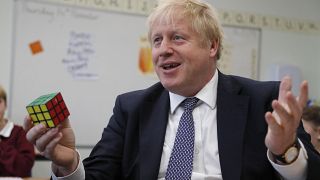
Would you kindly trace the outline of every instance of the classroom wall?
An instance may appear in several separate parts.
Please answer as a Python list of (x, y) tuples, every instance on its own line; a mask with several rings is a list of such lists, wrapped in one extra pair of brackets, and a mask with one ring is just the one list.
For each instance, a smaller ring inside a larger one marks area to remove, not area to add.
[(0, 61), (0, 85), (1, 85), (7, 90), (9, 90), (10, 84), (10, 75), (11, 55), (12, 39), (13, 11), (13, 2), (15, 1), (7, 0), (4, 0), (0, 1), (0, 21), (1, 25), (0, 32), (0, 56), (1, 54)]
[[(284, 65), (288, 64), (297, 66), (301, 69), (302, 75), (302, 79), (305, 79), (309, 81), (310, 89), (309, 94), (311, 99), (320, 99), (320, 78), (318, 78), (320, 74), (318, 69), (320, 64), (320, 34), (316, 35), (317, 36), (304, 33), (289, 32), (266, 29), (262, 29), (261, 50), (259, 80), (273, 80), (274, 65)], [(246, 12), (280, 17), (284, 17), (290, 19), (308, 20), (320, 23), (320, 1), (316, 0), (308, 0), (304, 1), (296, 0), (270, 0), (266, 1), (246, 0), (211, 0), (208, 2), (213, 2), (218, 9), (233, 10), (239, 12)]]
[[(269, 70), (275, 64), (292, 64), (300, 67), (302, 71), (303, 79), (308, 79), (310, 86), (310, 97), (320, 99), (320, 71), (317, 70), (320, 66), (320, 34), (318, 36), (300, 33), (271, 30), (262, 29), (260, 68), (260, 72), (259, 76), (261, 80), (270, 80)], [(218, 9), (233, 10), (240, 12), (246, 12), (270, 15), (296, 19), (309, 20), (319, 22), (320, 18), (320, 0), (280, 0), (267, 0), (263, 1), (249, 0), (208, 0), (213, 3)], [(14, 1), (10, 0), (1, 0), (0, 3), (0, 52), (1, 56), (0, 61), (0, 84), (3, 85), (8, 91), (10, 88), (10, 80), (12, 52), (13, 16), (13, 9)], [(43, 177), (47, 176), (49, 172), (49, 163), (41, 161), (42, 162), (37, 162), (33, 170), (34, 176)], [(88, 155), (89, 151), (87, 148), (86, 150), (80, 151), (84, 157)], [(10, 99), (10, 92), (8, 92), (9, 97)]]
[[(310, 83), (310, 96), (313, 98), (320, 98), (320, 89), (317, 68), (320, 64), (320, 51), (314, 51), (314, 48), (320, 49), (320, 37), (315, 38), (310, 35), (301, 33), (277, 31), (265, 29), (263, 29), (262, 32), (260, 68), (260, 80), (270, 80), (270, 68), (275, 64), (291, 64), (299, 66), (302, 70), (304, 79), (307, 79)], [(207, 0), (215, 5), (218, 9), (233, 10), (240, 12), (245, 12), (270, 15), (274, 16), (305, 20), (310, 20), (316, 22), (320, 22), (320, 1), (316, 0), (308, 0), (304, 1), (296, 0), (284, 0), (280, 1), (274, 0), (265, 1), (247, 0)], [(12, 54), (11, 48), (12, 50), (13, 16), (14, 18), (13, 9), (14, 1), (8, 0), (0, 0), (0, 21), (2, 24), (0, 30), (0, 51), (1, 55), (0, 62), (0, 83), (5, 89), (10, 89), (10, 74)], [(305, 41), (308, 36), (310, 37), (310, 42)], [(314, 47), (309, 49), (308, 46)], [(10, 99), (10, 92), (8, 92), (9, 97)]]

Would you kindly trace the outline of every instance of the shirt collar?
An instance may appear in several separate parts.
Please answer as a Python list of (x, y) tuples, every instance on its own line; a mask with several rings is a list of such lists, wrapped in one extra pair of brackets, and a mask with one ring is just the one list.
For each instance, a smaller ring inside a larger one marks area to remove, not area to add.
[(13, 122), (8, 121), (1, 131), (0, 132), (0, 136), (2, 136), (8, 138), (10, 135), (12, 131), (14, 126)]
[[(198, 98), (198, 99), (205, 103), (212, 109), (214, 109), (216, 106), (217, 93), (218, 75), (218, 70), (216, 69), (214, 75), (210, 81), (194, 96)], [(171, 113), (175, 113), (174, 112), (183, 100), (187, 98), (183, 96), (169, 92), (170, 102), (170, 109)]]

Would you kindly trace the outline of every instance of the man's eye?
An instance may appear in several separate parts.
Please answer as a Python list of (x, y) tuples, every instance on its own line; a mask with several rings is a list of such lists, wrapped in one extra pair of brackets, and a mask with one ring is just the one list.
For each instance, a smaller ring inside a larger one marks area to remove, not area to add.
[(159, 44), (161, 42), (161, 38), (159, 37), (153, 39), (153, 44)]
[(175, 35), (174, 38), (174, 40), (179, 40), (183, 39), (182, 36), (178, 35)]

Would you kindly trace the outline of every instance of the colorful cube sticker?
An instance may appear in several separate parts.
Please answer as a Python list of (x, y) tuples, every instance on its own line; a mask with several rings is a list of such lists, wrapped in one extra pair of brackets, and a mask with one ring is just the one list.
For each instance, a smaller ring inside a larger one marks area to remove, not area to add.
[(28, 105), (27, 104), (26, 108), (31, 118), (34, 125), (36, 125), (40, 123), (42, 123), (48, 127), (53, 128), (66, 119), (70, 114), (68, 109), (64, 101), (60, 92), (56, 93), (53, 93), (41, 96), (36, 99)]

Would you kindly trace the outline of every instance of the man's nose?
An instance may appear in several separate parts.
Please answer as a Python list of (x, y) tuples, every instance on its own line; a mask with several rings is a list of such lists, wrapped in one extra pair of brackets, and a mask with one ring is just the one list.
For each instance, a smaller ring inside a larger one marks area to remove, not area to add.
[(173, 49), (172, 44), (169, 40), (164, 39), (161, 43), (160, 48), (160, 56), (167, 56), (172, 54), (173, 53)]

